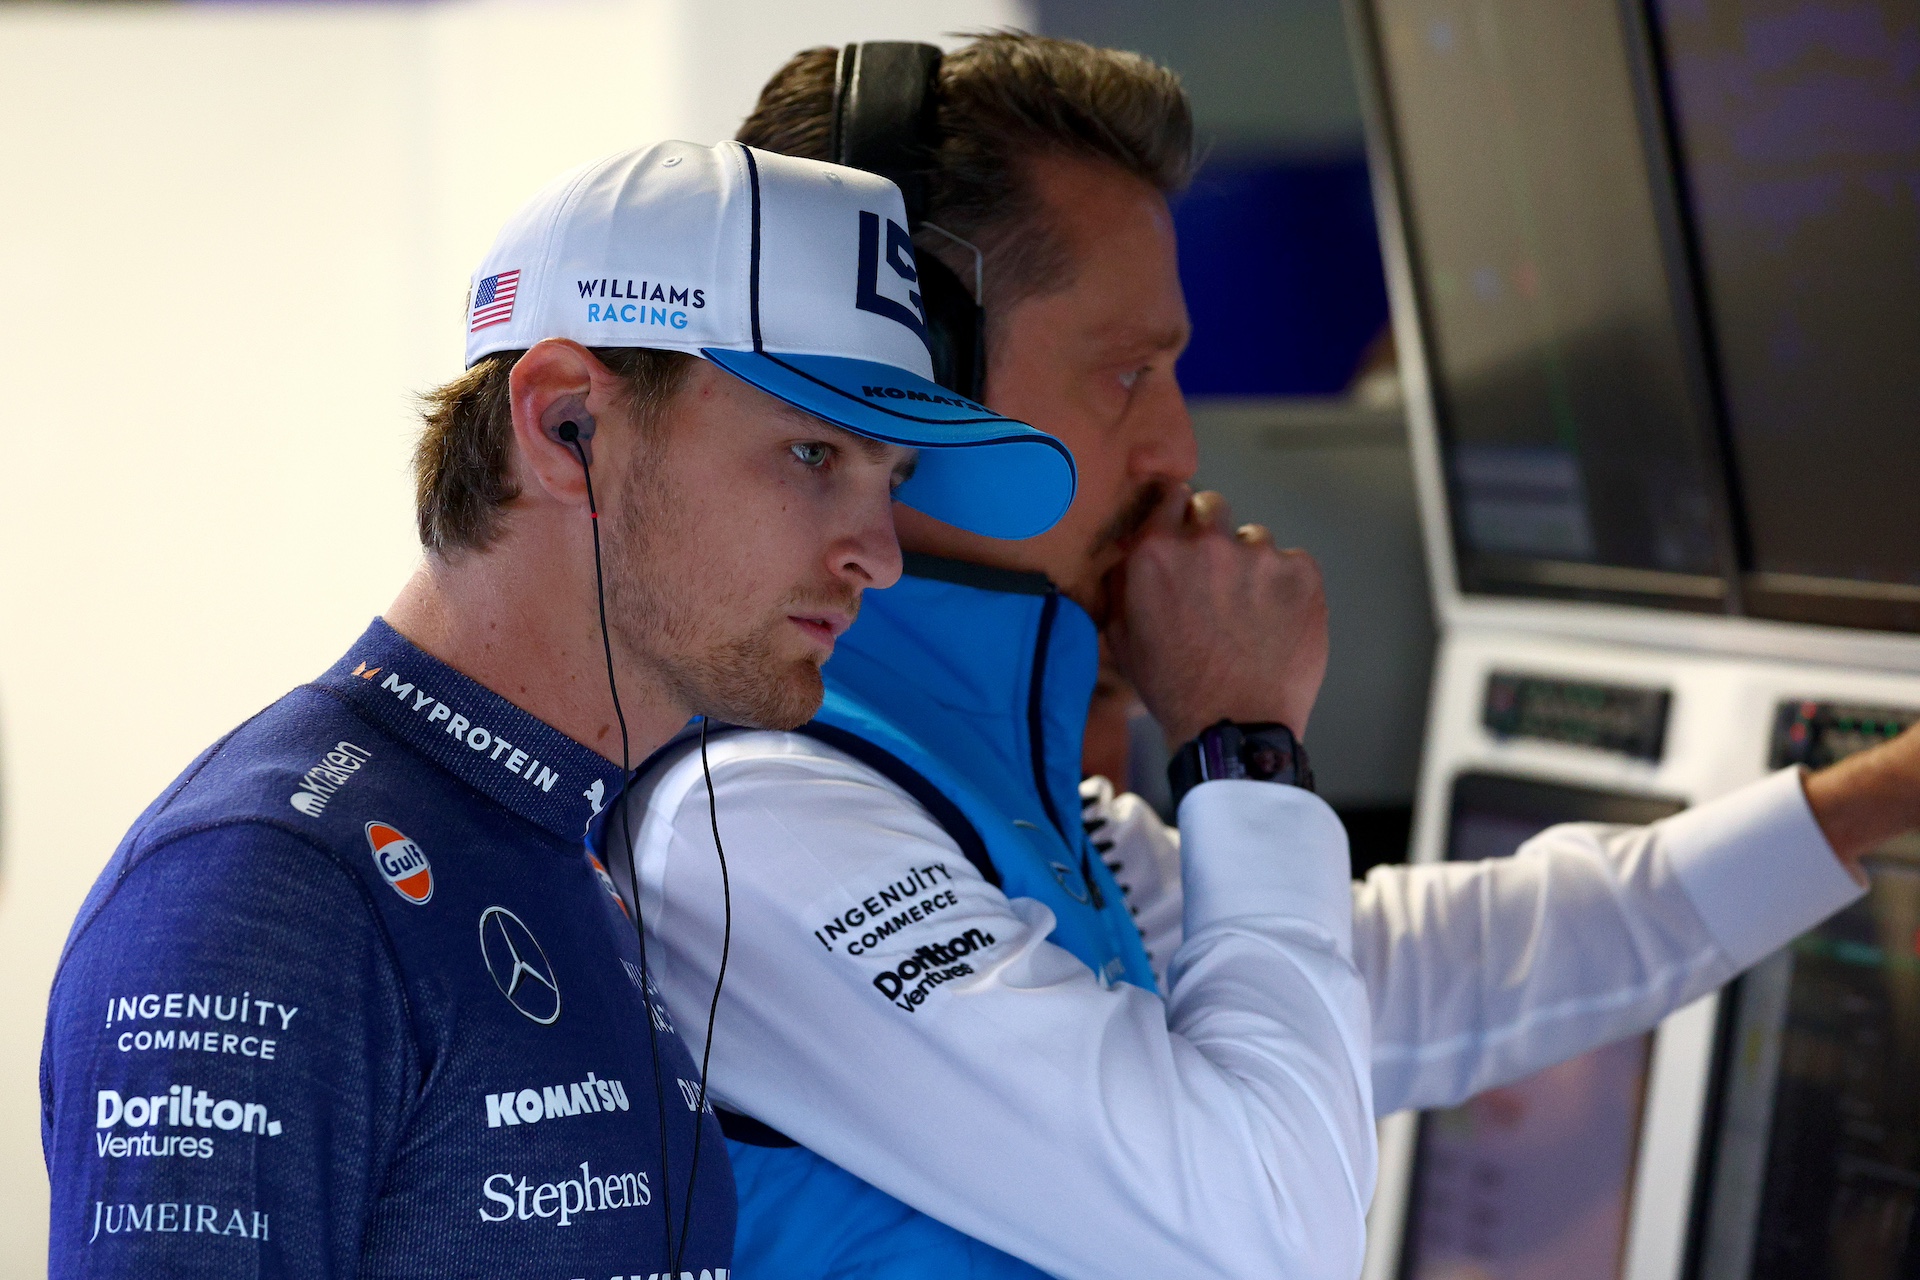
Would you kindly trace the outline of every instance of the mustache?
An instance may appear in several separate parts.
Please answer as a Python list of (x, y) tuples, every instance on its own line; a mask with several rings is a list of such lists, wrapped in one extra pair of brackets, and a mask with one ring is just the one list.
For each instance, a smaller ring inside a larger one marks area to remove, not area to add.
[(1168, 491), (1167, 485), (1160, 481), (1153, 481), (1141, 486), (1108, 524), (1095, 537), (1095, 551), (1100, 552), (1132, 540), (1141, 530), (1164, 499)]
[(850, 621), (857, 618), (864, 596), (864, 591), (854, 587), (837, 586), (818, 588), (796, 594), (788, 599), (783, 608), (785, 613), (805, 615), (814, 612), (831, 613), (844, 613)]

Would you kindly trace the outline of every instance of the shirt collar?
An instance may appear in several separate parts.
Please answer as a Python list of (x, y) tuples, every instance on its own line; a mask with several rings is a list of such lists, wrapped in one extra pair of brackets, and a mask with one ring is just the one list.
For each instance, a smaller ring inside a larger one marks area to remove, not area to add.
[[(927, 698), (967, 714), (1028, 719), (1032, 713), (1031, 678), (1043, 665), (1046, 708), (1084, 720), (1097, 668), (1097, 637), (1089, 617), (1041, 576), (919, 555), (908, 556), (903, 577), (889, 589), (868, 592), (856, 622), (840, 640), (824, 671), (828, 680), (874, 706), (913, 720), (907, 709)], [(1077, 744), (1081, 731), (1077, 727), (1070, 737)], [(1044, 639), (1046, 653), (1035, 653)]]
[(1047, 576), (1041, 573), (1015, 570), (907, 551), (903, 555), (903, 576), (936, 580), (1008, 595), (1045, 597), (1057, 590)]
[(339, 694), (375, 724), (500, 805), (567, 841), (582, 840), (593, 818), (608, 807), (621, 789), (619, 767), (473, 680), (422, 651), (377, 617), (350, 650), (315, 683)]

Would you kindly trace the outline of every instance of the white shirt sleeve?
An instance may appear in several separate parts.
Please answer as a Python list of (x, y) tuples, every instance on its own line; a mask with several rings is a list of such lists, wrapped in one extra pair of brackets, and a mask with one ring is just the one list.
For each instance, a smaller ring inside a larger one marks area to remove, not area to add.
[[(1651, 1026), (1826, 918), (1863, 892), (1833, 853), (1811, 816), (1796, 770), (1788, 770), (1645, 828), (1576, 824), (1554, 827), (1524, 844), (1514, 857), (1477, 862), (1378, 867), (1353, 890), (1355, 956), (1368, 987), (1373, 1019), (1373, 1094), (1380, 1115), (1411, 1107), (1446, 1106)], [(1178, 840), (1147, 811), (1128, 824), (1110, 822), (1116, 876), (1153, 882), (1150, 870)], [(1154, 945), (1178, 945), (1164, 930)]]
[(1095, 775), (1081, 783), (1082, 817), (1090, 842), (1112, 872), (1123, 893), (1162, 992), (1168, 988), (1170, 962), (1182, 938), (1184, 898), (1178, 832), (1164, 823), (1142, 797), (1132, 793), (1116, 793), (1110, 780)]
[(1840, 863), (1813, 820), (1796, 770), (1788, 770), (1644, 828), (1575, 823), (1551, 828), (1524, 844), (1514, 856), (1485, 862), (1376, 868), (1354, 891), (1356, 954), (1373, 1002), (1375, 1097), (1382, 1114), (1403, 1108), (1444, 1106), (1654, 1025), (1660, 1018), (1712, 990), (1859, 896), (1863, 889)]
[[(756, 732), (723, 738), (710, 748), (716, 810), (731, 884), (733, 945), (713, 1039), (710, 1089), (717, 1102), (766, 1123), (905, 1203), (1057, 1276), (1125, 1275), (1350, 1277), (1358, 1272), (1375, 1172), (1366, 994), (1351, 957), (1352, 910), (1344, 833), (1330, 809), (1308, 793), (1258, 783), (1210, 782), (1185, 798), (1185, 924), (1167, 1001), (1128, 985), (1103, 988), (1088, 967), (1047, 941), (1054, 916), (1036, 900), (1011, 900), (985, 881), (917, 802), (869, 769), (809, 738)], [(655, 963), (673, 1020), (692, 1046), (702, 1041), (721, 937), (721, 885), (697, 750), (656, 773), (634, 843)]]

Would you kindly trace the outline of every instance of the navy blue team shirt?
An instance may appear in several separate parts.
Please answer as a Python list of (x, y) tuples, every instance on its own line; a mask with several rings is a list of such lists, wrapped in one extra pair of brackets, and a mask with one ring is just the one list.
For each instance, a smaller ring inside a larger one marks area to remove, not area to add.
[(617, 767), (416, 648), (378, 620), (328, 673), (270, 706), (197, 759), (137, 821), (86, 898), (54, 982), (42, 1060), (43, 1143), (52, 1185), (50, 1274), (336, 1277), (509, 1276), (605, 1280), (666, 1274), (668, 1213), (678, 1242), (697, 1130), (704, 1130), (680, 1275), (725, 1280), (736, 1205), (724, 1141), (709, 1110), (699, 1114), (695, 1064), (655, 996), (645, 993), (633, 925), (584, 835), (619, 787)]

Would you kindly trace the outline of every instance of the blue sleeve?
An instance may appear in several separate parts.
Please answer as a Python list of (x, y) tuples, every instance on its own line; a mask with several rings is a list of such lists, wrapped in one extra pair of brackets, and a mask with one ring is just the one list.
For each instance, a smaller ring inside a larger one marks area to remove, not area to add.
[(54, 982), (42, 1058), (43, 1137), (52, 1190), (50, 1276), (143, 1275), (346, 1277), (356, 1273), (364, 1230), (423, 1068), (388, 938), (358, 879), (322, 849), (266, 825), (240, 824), (193, 832), (142, 854), (91, 899)]

